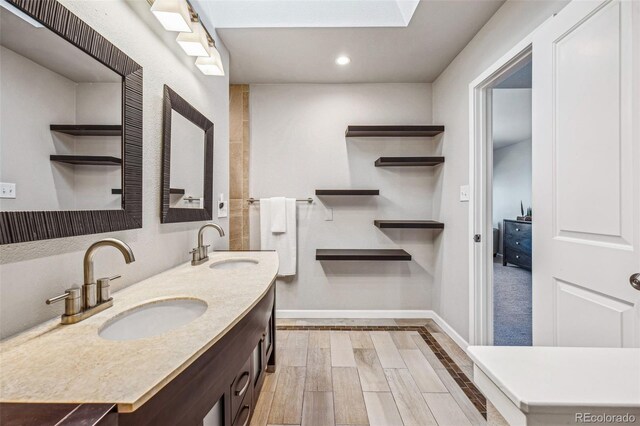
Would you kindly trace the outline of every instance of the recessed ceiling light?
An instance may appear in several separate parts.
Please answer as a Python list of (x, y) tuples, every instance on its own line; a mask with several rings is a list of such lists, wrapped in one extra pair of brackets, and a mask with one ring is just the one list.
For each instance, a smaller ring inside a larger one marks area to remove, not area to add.
[(351, 60), (348, 56), (343, 55), (338, 57), (337, 56), (335, 63), (343, 66), (348, 64), (352, 61)]

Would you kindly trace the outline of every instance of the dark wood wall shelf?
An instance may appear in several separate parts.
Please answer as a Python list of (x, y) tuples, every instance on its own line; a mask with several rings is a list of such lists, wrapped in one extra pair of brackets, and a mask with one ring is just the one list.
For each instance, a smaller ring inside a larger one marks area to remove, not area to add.
[(363, 189), (317, 189), (315, 193), (318, 196), (375, 196), (379, 195), (379, 190)]
[(411, 255), (402, 249), (316, 249), (316, 260), (339, 261), (409, 261), (412, 259)]
[(75, 136), (122, 136), (122, 125), (54, 125), (50, 125), (50, 130)]
[(349, 125), (345, 133), (345, 137), (432, 137), (444, 132), (444, 126), (440, 125)]
[(171, 194), (184, 195), (185, 193), (185, 189), (175, 188), (170, 188), (169, 193)]
[(380, 157), (374, 163), (376, 167), (394, 167), (398, 166), (402, 167), (415, 166), (433, 166), (444, 163), (445, 160), (444, 157)]
[(114, 188), (111, 190), (111, 194), (114, 195), (121, 195), (122, 193), (122, 189), (120, 188)]
[(89, 156), (67, 155), (50, 155), (50, 161), (65, 163), (73, 165), (96, 165), (117, 166), (121, 166), (122, 160), (119, 158), (108, 156)]
[(374, 225), (381, 229), (444, 229), (444, 223), (439, 222), (431, 220), (374, 220)]

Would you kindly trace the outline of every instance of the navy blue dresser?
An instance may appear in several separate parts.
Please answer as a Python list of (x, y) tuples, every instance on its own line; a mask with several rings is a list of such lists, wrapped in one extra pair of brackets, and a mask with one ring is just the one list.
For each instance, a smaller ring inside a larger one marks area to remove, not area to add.
[(512, 264), (531, 270), (532, 260), (532, 223), (523, 221), (511, 220), (504, 219), (503, 224), (503, 265)]

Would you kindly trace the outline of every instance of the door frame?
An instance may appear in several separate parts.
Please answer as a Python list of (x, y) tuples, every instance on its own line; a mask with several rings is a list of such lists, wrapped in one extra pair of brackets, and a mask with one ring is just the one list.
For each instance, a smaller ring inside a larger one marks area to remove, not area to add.
[[(470, 232), (469, 245), (469, 345), (493, 345), (493, 259), (492, 250), (493, 240), (492, 207), (493, 197), (492, 191), (493, 173), (493, 154), (491, 149), (487, 149), (491, 145), (491, 94), (489, 89), (503, 78), (506, 73), (532, 56), (532, 39), (536, 29), (513, 47), (469, 84), (469, 228)], [(479, 244), (473, 240), (476, 233), (482, 237)], [(540, 29), (551, 17), (539, 25)]]

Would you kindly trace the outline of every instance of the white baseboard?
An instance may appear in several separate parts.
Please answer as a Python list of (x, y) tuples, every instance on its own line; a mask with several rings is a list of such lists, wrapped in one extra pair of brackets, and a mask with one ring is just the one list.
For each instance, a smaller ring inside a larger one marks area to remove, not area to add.
[(447, 323), (438, 314), (431, 310), (277, 310), (276, 315), (278, 318), (295, 319), (338, 319), (342, 318), (349, 319), (385, 319), (389, 318), (406, 319), (412, 319), (421, 318), (432, 319), (439, 326), (464, 350), (469, 346), (468, 342), (464, 339)]
[(278, 318), (299, 319), (307, 318), (314, 319), (338, 319), (342, 318), (357, 319), (368, 319), (407, 318), (432, 318), (434, 312), (430, 310), (277, 310), (276, 314)]

